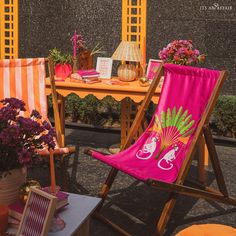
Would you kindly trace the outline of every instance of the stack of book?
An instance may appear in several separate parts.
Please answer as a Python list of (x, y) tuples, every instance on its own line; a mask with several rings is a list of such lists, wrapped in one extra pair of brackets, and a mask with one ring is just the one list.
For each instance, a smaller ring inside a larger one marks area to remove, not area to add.
[(100, 75), (99, 72), (98, 73), (95, 69), (91, 69), (89, 70), (78, 70), (77, 73), (82, 77), (82, 81), (86, 83), (93, 83), (100, 82), (99, 75)]
[[(13, 227), (18, 225), (20, 223), (21, 217), (22, 217), (25, 205), (19, 200), (14, 203), (13, 203), (8, 206), (9, 208), (9, 222)], [(59, 191), (56, 196), (58, 199), (57, 203), (56, 208), (57, 211), (61, 209), (67, 205), (69, 204), (68, 201), (69, 194), (64, 192)]]

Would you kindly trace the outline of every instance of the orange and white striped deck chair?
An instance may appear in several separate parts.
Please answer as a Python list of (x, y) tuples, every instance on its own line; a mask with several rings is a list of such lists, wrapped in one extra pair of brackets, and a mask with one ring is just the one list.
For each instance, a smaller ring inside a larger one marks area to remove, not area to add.
[[(6, 59), (0, 60), (0, 99), (8, 98), (13, 97), (23, 100), (25, 104), (26, 111), (24, 115), (26, 116), (30, 114), (33, 109), (39, 111), (42, 116), (42, 118), (48, 121), (47, 112), (47, 100), (45, 92), (45, 58), (28, 58), (26, 59)], [(64, 159), (62, 154), (69, 154), (76, 151), (74, 147), (62, 148), (61, 149), (57, 143), (57, 145), (54, 151), (55, 154), (61, 154), (61, 169), (63, 176), (63, 186), (66, 186), (66, 177), (64, 163)], [(49, 155), (49, 150), (44, 150), (39, 153), (42, 155)], [(57, 140), (61, 139), (60, 135), (57, 131)]]

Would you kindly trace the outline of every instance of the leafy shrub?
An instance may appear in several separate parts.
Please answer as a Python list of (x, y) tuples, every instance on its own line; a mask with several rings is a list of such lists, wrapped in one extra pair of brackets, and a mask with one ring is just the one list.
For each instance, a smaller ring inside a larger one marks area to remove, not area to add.
[(67, 96), (66, 101), (66, 117), (70, 117), (72, 122), (77, 122), (78, 120), (82, 122), (82, 123), (98, 125), (101, 119), (101, 118), (97, 108), (99, 104), (99, 100), (94, 96), (93, 95), (89, 95), (82, 99), (78, 96), (75, 94), (71, 94)]
[(89, 94), (91, 95), (86, 96), (82, 101), (80, 108), (80, 120), (84, 123), (89, 124), (93, 124), (95, 125), (100, 123), (101, 117), (98, 112), (97, 108), (99, 104), (99, 100), (93, 95)]
[(47, 98), (48, 106), (48, 117), (54, 117), (53, 110), (52, 96), (50, 94)]
[(72, 122), (77, 122), (80, 118), (81, 109), (82, 103), (82, 99), (81, 99), (75, 94), (71, 94), (66, 97), (66, 102), (65, 107), (66, 117), (70, 116)]
[(215, 109), (213, 113), (214, 118), (213, 118), (217, 134), (225, 136), (236, 137), (236, 96), (220, 96), (217, 102)]
[(101, 116), (102, 116), (105, 121), (105, 125), (111, 126), (112, 125), (116, 122), (119, 121), (121, 108), (120, 103), (121, 102), (117, 102), (114, 98), (110, 96), (106, 96), (103, 100), (101, 100), (98, 106), (98, 111)]
[[(108, 126), (114, 126), (119, 127), (120, 123), (121, 103), (116, 101), (112, 96), (107, 96), (102, 100), (98, 100), (94, 95), (89, 95), (82, 99), (75, 94), (71, 94), (66, 97), (65, 110), (66, 121), (70, 120), (72, 122), (79, 122), (87, 124), (99, 125)], [(145, 115), (149, 122), (155, 110), (155, 105), (151, 101), (151, 103)], [(53, 117), (53, 110), (52, 99), (49, 95), (48, 103), (48, 107), (49, 117)]]

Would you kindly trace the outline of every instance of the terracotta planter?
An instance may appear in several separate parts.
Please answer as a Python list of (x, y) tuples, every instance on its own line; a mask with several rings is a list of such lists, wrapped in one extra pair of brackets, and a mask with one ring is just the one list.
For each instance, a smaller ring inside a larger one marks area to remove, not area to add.
[(83, 70), (92, 69), (93, 67), (93, 55), (91, 55), (91, 51), (90, 51), (86, 49), (79, 53), (79, 59), (78, 57), (79, 70)]
[(10, 171), (11, 174), (8, 174), (7, 176), (0, 179), (0, 206), (1, 204), (5, 204), (7, 205), (12, 203), (19, 199), (19, 188), (26, 180), (26, 170), (24, 169), (15, 169)]

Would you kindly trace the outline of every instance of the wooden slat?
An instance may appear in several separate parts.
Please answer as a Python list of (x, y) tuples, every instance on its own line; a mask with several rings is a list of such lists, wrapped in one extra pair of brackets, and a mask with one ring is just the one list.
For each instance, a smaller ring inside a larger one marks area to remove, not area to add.
[(131, 236), (131, 234), (130, 234), (116, 224), (111, 221), (102, 215), (97, 212), (95, 212), (93, 216), (98, 219), (100, 220), (111, 227), (119, 233), (120, 235), (125, 236)]
[(54, 65), (52, 60), (50, 60), (48, 61), (49, 69), (50, 79), (52, 94), (53, 108), (54, 114), (55, 126), (57, 137), (58, 142), (60, 146), (60, 147), (64, 147), (63, 146), (62, 134), (60, 118), (59, 114), (57, 98), (55, 82), (54, 77)]
[(205, 142), (204, 137), (202, 134), (199, 140), (198, 147), (198, 174), (199, 174), (198, 178), (201, 183), (206, 183), (207, 180), (205, 166), (205, 158), (209, 159), (208, 158), (208, 156), (205, 156)]
[(193, 188), (186, 186), (182, 185), (174, 184), (167, 183), (154, 180), (148, 180), (147, 183), (151, 186), (161, 190), (170, 191), (168, 192), (173, 192), (184, 195), (189, 196), (196, 198), (202, 198), (208, 200), (221, 202), (222, 203), (236, 206), (236, 198), (229, 197), (225, 196), (222, 194), (217, 194), (216, 192), (206, 191), (199, 189)]
[(224, 196), (228, 196), (228, 192), (226, 186), (223, 175), (220, 165), (219, 159), (217, 154), (212, 136), (210, 130), (209, 126), (204, 126), (203, 130), (206, 142), (210, 156), (211, 161), (212, 165), (214, 171), (218, 186), (220, 190)]
[(178, 195), (175, 193), (171, 192), (169, 196), (169, 198), (165, 204), (164, 208), (163, 209), (160, 217), (157, 223), (156, 228), (156, 235), (158, 236), (162, 236), (165, 230), (165, 228), (170, 218), (174, 207), (177, 200)]

